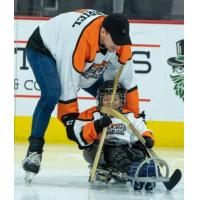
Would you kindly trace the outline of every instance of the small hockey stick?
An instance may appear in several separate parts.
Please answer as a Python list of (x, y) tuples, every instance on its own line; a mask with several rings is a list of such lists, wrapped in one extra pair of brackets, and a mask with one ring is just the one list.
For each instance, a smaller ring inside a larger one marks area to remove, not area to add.
[(163, 182), (163, 183), (167, 190), (172, 190), (178, 183), (181, 179), (182, 178), (182, 174), (180, 170), (178, 169), (176, 169), (169, 179), (169, 181), (165, 182)]
[[(105, 138), (107, 132), (107, 128), (104, 128), (100, 138), (99, 144), (97, 150), (93, 164), (90, 174), (89, 178), (89, 182), (94, 182), (96, 172), (99, 161), (103, 146)], [(119, 79), (123, 68), (123, 64), (119, 69), (116, 75), (114, 82), (112, 94), (110, 104), (111, 109), (115, 98), (116, 93)]]

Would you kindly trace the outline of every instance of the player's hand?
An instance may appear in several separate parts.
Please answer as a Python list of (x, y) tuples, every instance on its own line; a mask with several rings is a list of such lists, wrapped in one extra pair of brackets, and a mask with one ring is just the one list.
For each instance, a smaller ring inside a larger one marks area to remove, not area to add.
[(75, 121), (79, 115), (79, 113), (71, 113), (65, 116), (61, 119), (63, 123), (66, 127), (69, 126), (73, 125)]
[(66, 128), (67, 135), (69, 139), (73, 140), (72, 136), (74, 135), (74, 131), (73, 127), (74, 129), (74, 124), (76, 120), (79, 115), (79, 113), (71, 113), (67, 115), (62, 118), (62, 121)]
[(94, 126), (97, 133), (101, 133), (104, 128), (109, 126), (112, 122), (110, 118), (111, 117), (104, 115), (106, 116), (104, 116), (100, 119), (94, 121)]
[[(143, 137), (145, 141), (145, 146), (150, 149), (154, 146), (154, 141), (151, 137), (147, 136), (143, 136)], [(139, 141), (138, 141), (134, 144), (137, 146), (141, 149), (144, 149), (144, 145)]]
[(145, 136), (142, 137), (144, 138), (146, 142), (145, 141), (145, 146), (150, 149), (154, 146), (154, 141), (151, 137)]

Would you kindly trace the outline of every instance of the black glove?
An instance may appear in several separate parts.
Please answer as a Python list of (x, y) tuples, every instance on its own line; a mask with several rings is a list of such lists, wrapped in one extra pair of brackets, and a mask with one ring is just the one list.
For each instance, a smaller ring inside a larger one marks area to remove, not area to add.
[(154, 141), (151, 137), (145, 136), (142, 137), (146, 140), (144, 141), (146, 141), (145, 146), (150, 149), (151, 148), (154, 146)]
[(72, 140), (76, 141), (76, 139), (74, 135), (75, 135), (74, 130), (73, 131), (75, 121), (79, 115), (79, 113), (71, 113), (67, 115), (63, 117), (62, 116), (62, 121), (66, 128), (67, 135), (70, 140)]
[(104, 128), (110, 125), (112, 122), (109, 116), (103, 116), (102, 118), (94, 121), (94, 126), (97, 133), (101, 133), (103, 129)]
[[(145, 141), (145, 146), (150, 149), (151, 148), (152, 148), (154, 144), (154, 140), (151, 138), (147, 136), (143, 136), (143, 137)], [(139, 149), (144, 149), (144, 148), (143, 144), (139, 141), (138, 141), (135, 143), (136, 147), (137, 145)]]
[(79, 113), (71, 113), (69, 114), (68, 114), (62, 117), (62, 119), (61, 119), (63, 123), (66, 127), (69, 126), (74, 123), (74, 122), (77, 118), (79, 115)]

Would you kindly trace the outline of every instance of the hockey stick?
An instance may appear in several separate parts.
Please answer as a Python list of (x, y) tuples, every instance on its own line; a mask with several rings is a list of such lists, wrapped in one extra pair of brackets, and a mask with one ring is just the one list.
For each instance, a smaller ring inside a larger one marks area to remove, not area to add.
[[(155, 152), (151, 149), (146, 148), (146, 144), (145, 146), (146, 141), (144, 139), (140, 134), (139, 132), (129, 120), (129, 119), (118, 111), (113, 109), (112, 108), (103, 106), (102, 108), (101, 106), (101, 112), (108, 115), (113, 116), (119, 119), (128, 125), (128, 126), (131, 130), (134, 135), (136, 135), (136, 136), (142, 144), (143, 145), (146, 152), (148, 156), (148, 157), (153, 158), (158, 158), (158, 157)], [(160, 166), (163, 167), (163, 164), (161, 163), (160, 162)]]
[[(100, 138), (99, 144), (97, 150), (93, 164), (90, 174), (89, 178), (89, 182), (94, 182), (96, 172), (99, 161), (103, 146), (105, 138), (107, 132), (107, 128), (104, 128)], [(112, 94), (110, 103), (110, 107), (111, 109), (115, 98), (116, 93), (119, 79), (123, 68), (123, 64), (119, 69), (116, 75), (114, 82)]]
[[(121, 120), (126, 123), (131, 130), (132, 130), (133, 134), (135, 134), (143, 145), (146, 151), (146, 152), (150, 158), (158, 158), (158, 157), (154, 151), (150, 149), (146, 148), (145, 144), (145, 140), (144, 139), (140, 134), (138, 130), (134, 127), (127, 117), (126, 117), (116, 110), (113, 109), (109, 107), (101, 107), (101, 112), (111, 116), (113, 116)], [(180, 180), (182, 176), (182, 174), (180, 170), (178, 169), (176, 169), (171, 176), (168, 182), (163, 182), (164, 186), (168, 189), (166, 190), (170, 190), (174, 188)], [(162, 162), (159, 162), (160, 166), (162, 167), (164, 166)]]
[[(127, 117), (126, 117), (116, 110), (113, 109), (109, 107), (101, 107), (101, 112), (111, 116), (113, 116), (121, 120), (128, 125), (128, 127), (132, 130), (133, 134), (135, 134), (143, 145), (146, 151), (146, 152), (150, 158), (155, 158), (159, 160), (158, 157), (154, 151), (150, 149), (146, 148), (145, 144), (145, 140), (144, 139), (140, 134), (138, 130), (134, 127)], [(172, 174), (168, 181), (163, 183), (167, 190), (172, 190), (178, 183), (181, 179), (182, 178), (182, 174), (180, 170), (181, 169), (176, 169)], [(157, 162), (159, 163), (162, 168), (165, 165), (161, 162)]]

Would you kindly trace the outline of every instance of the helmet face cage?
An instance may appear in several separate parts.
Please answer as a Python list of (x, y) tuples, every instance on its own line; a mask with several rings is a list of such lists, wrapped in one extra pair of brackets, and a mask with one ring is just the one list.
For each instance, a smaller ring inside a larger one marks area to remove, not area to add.
[[(103, 102), (105, 95), (112, 95), (114, 81), (105, 81), (100, 87), (98, 90), (97, 95), (97, 106), (99, 107), (103, 106)], [(118, 108), (116, 109), (121, 112), (124, 106), (125, 102), (126, 95), (126, 91), (124, 87), (120, 84), (118, 83), (116, 94), (114, 102), (119, 98), (120, 103)]]

